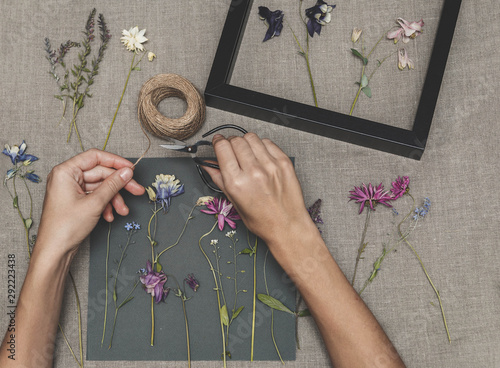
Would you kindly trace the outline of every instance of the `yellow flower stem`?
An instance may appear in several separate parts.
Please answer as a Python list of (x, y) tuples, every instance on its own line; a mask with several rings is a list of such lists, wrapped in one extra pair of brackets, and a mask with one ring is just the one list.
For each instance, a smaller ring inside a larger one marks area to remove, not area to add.
[[(271, 334), (273, 343), (275, 347), (275, 349), (279, 357), (282, 364), (285, 365), (276, 342), (274, 334), (274, 310), (275, 309), (271, 308)], [(266, 272), (266, 266), (267, 258), (269, 253), (269, 249), (267, 249), (265, 254), (263, 271), (266, 293), (269, 297), (269, 292), (268, 288)], [(297, 316), (296, 319), (297, 321)]]
[[(405, 236), (404, 238), (400, 228), (401, 224), (401, 222), (398, 226), (398, 230), (400, 235), (413, 252), (417, 258), (425, 274), (435, 293), (438, 299), (440, 307), (445, 328), (449, 342), (450, 343), (451, 343), (451, 339), (449, 331), (447, 324), (443, 306), (439, 291), (437, 290), (432, 281), (425, 267), (423, 262), (419, 256), (415, 249), (409, 242)], [(413, 200), (415, 203), (415, 200), (412, 195), (409, 193), (408, 194)]]
[(252, 317), (252, 323), (251, 346), (251, 361), (253, 361), (254, 355), (255, 330), (256, 308), (256, 283), (256, 273), (257, 255), (257, 251), (258, 239), (256, 235), (253, 251), (254, 251), (253, 268), (253, 294)]
[(152, 321), (151, 336), (150, 345), (153, 346), (154, 346), (154, 337), (155, 323), (154, 316), (154, 298), (155, 297), (151, 296), (151, 323)]
[(184, 297), (181, 297), (181, 298), (183, 309), (185, 320), (186, 335), (187, 345), (187, 350), (188, 368), (192, 367), (191, 366), (190, 347), (189, 330), (188, 326), (187, 315), (186, 310)]
[(122, 93), (116, 110), (109, 129), (103, 148), (103, 152), (105, 150), (115, 121), (117, 114), (122, 102), (128, 83), (131, 73), (134, 68), (134, 63), (136, 54), (134, 51), (131, 64)]
[(202, 239), (211, 234), (217, 225), (219, 221), (216, 221), (210, 231), (201, 236), (199, 240), (199, 248), (205, 257), (208, 263), (213, 275), (217, 297), (218, 303), (218, 310), (221, 329), (222, 339), (222, 347), (223, 367), (226, 368), (227, 364), (225, 346), (225, 339), (224, 326), (221, 315), (220, 310), (221, 312), (221, 302), (218, 282), (213, 265), (205, 251), (203, 249), (201, 243)]
[(84, 363), (83, 356), (83, 352), (82, 331), (82, 319), (80, 301), (77, 289), (76, 284), (72, 275), (71, 271), (69, 271), (69, 275), (73, 288), (75, 295), (77, 307), (78, 320), (79, 342), (80, 362), (80, 366), (83, 367)]
[(169, 246), (156, 255), (155, 259), (155, 263), (158, 262), (159, 259), (162, 254), (172, 248), (178, 244), (180, 240), (186, 229), (188, 223), (191, 218), (191, 216), (193, 212), (196, 207), (196, 206), (197, 205), (193, 206), (190, 212), (182, 230), (180, 234), (175, 243)]
[(361, 258), (361, 256), (363, 252), (366, 247), (365, 239), (369, 223), (371, 211), (370, 207), (366, 207), (367, 211), (364, 228), (359, 248), (358, 249), (358, 253), (356, 258), (355, 267), (351, 284), (353, 287), (356, 275), (359, 262)]

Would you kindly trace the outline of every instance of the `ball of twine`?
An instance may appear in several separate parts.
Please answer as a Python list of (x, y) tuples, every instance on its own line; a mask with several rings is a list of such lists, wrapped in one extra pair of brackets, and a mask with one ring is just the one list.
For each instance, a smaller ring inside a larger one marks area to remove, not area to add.
[[(164, 139), (170, 137), (180, 140), (184, 140), (195, 134), (201, 127), (205, 119), (206, 107), (203, 98), (191, 82), (181, 76), (174, 74), (160, 74), (153, 77), (146, 82), (141, 89), (138, 101), (138, 117), (145, 129), (154, 135)], [(185, 113), (182, 117), (175, 119), (169, 118), (161, 114), (158, 110), (158, 104), (167, 97), (177, 97), (183, 99), (187, 104), (187, 109)]]

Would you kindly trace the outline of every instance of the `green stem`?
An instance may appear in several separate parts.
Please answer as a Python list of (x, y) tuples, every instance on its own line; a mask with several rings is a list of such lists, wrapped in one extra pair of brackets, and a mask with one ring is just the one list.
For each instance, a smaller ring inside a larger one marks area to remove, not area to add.
[(186, 337), (187, 342), (188, 368), (192, 367), (191, 366), (190, 347), (189, 331), (188, 324), (186, 309), (185, 305), (185, 301), (183, 297), (181, 297), (181, 298), (183, 309), (185, 319)]
[(217, 279), (213, 265), (205, 251), (203, 249), (201, 243), (202, 239), (211, 234), (219, 222), (216, 221), (210, 231), (201, 236), (199, 240), (199, 248), (202, 253), (205, 257), (208, 263), (213, 275), (217, 297), (218, 303), (218, 308), (220, 324), (221, 328), (222, 340), (222, 346), (223, 364), (224, 368), (226, 368), (227, 364), (226, 361), (225, 340), (224, 325), (220, 313), (221, 309), (221, 305), (219, 287)]
[(371, 208), (367, 208), (367, 215), (365, 221), (364, 229), (363, 231), (361, 240), (360, 245), (358, 249), (358, 253), (356, 259), (354, 272), (351, 284), (353, 287), (356, 275), (359, 262), (361, 258), (361, 256), (366, 246), (365, 241), (365, 239), (369, 223), (371, 210), (369, 209)]
[(364, 75), (366, 66), (367, 65), (363, 64), (361, 75), (360, 84), (354, 100), (352, 105), (350, 111), (349, 115), (352, 115), (356, 104), (359, 97), (360, 93), (362, 89), (363, 88), (361, 83), (363, 75)]
[(154, 346), (154, 333), (155, 327), (154, 310), (154, 298), (155, 297), (151, 296), (151, 323), (152, 321), (151, 336), (150, 345), (153, 346)]
[[(440, 307), (445, 328), (449, 342), (450, 343), (451, 343), (451, 339), (449, 331), (447, 324), (443, 306), (439, 291), (437, 290), (432, 281), (425, 267), (423, 262), (419, 256), (415, 249), (409, 242), (406, 237), (403, 237), (403, 235), (400, 229), (401, 223), (398, 226), (398, 230), (400, 235), (413, 252), (417, 258), (425, 274), (435, 293), (438, 299)], [(409, 193), (408, 194), (413, 200), (415, 203), (415, 200), (412, 195)]]
[(134, 64), (136, 53), (134, 52), (131, 64), (125, 84), (116, 110), (109, 129), (106, 139), (104, 144), (103, 151), (105, 150), (115, 121), (117, 114), (122, 102), (128, 83), (131, 73), (134, 68)]
[(77, 289), (76, 284), (72, 275), (71, 271), (69, 271), (69, 274), (75, 295), (77, 307), (78, 320), (79, 342), (80, 362), (81, 362), (80, 366), (83, 367), (84, 363), (83, 356), (83, 351), (82, 330), (82, 319), (80, 301)]
[(257, 251), (258, 239), (256, 235), (253, 251), (254, 251), (253, 268), (253, 294), (252, 317), (252, 324), (251, 347), (251, 361), (253, 361), (254, 355), (255, 330), (256, 308), (256, 285), (257, 287), (256, 278), (256, 273), (257, 255)]
[(108, 277), (109, 279), (108, 272), (109, 255), (110, 247), (110, 241), (111, 227), (111, 223), (109, 223), (107, 238), (106, 256), (105, 261), (105, 274), (106, 278), (105, 283), (105, 309), (104, 316), (103, 331), (101, 343), (101, 348), (102, 348), (105, 335), (107, 317), (108, 305)]
[(136, 281), (133, 287), (123, 301), (122, 301), (117, 307), (115, 302), (115, 311), (113, 323), (112, 332), (109, 345), (108, 350), (111, 348), (116, 324), (117, 316), (118, 312), (124, 304), (131, 300), (130, 296), (134, 291), (138, 285), (139, 281)]
[[(276, 342), (274, 334), (274, 309), (271, 308), (271, 333), (273, 344), (274, 342), (275, 349), (279, 357), (281, 362), (283, 365), (285, 364), (283, 360)], [(270, 296), (268, 288), (266, 272), (266, 266), (267, 258), (269, 253), (269, 249), (267, 249), (265, 255), (263, 271), (265, 287), (267, 296)], [(296, 319), (297, 321), (297, 317), (296, 315)]]
[(191, 216), (193, 212), (196, 207), (196, 206), (197, 205), (193, 206), (190, 212), (182, 230), (175, 243), (169, 246), (156, 255), (155, 259), (155, 263), (158, 262), (159, 259), (162, 254), (172, 248), (178, 244), (186, 229), (188, 223), (191, 218)]
[[(26, 225), (25, 219), (20, 208), (19, 203), (19, 199), (18, 199), (16, 208), (19, 216), (22, 221), (25, 232), (26, 241), (28, 254), (29, 259), (31, 259), (31, 254), (29, 236), (29, 230)], [(18, 198), (18, 197), (16, 186), (15, 181), (16, 183), (16, 176), (14, 176), (12, 180), (13, 186), (14, 198)], [(16, 171), (18, 168), (16, 163), (16, 165)], [(31, 194), (30, 197), (31, 199)]]
[(65, 342), (71, 353), (74, 359), (75, 360), (79, 367), (83, 367), (83, 364), (78, 361), (78, 359), (75, 354), (64, 332), (62, 327), (59, 322), (58, 325), (58, 326), (61, 333)]

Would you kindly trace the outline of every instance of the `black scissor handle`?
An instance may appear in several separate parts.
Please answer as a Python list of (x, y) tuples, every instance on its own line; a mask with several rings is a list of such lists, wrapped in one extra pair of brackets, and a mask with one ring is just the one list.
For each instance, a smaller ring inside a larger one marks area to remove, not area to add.
[[(221, 190), (213, 186), (207, 179), (203, 171), (200, 166), (204, 166), (216, 169), (219, 169), (219, 165), (199, 159), (198, 157), (193, 157), (194, 161), (195, 161), (198, 172), (202, 180), (207, 187), (213, 191), (219, 193), (223, 193)], [(237, 125), (231, 124), (226, 124), (214, 128), (207, 132), (202, 135), (202, 139), (221, 130), (226, 129), (234, 129), (239, 131), (244, 134), (248, 133), (248, 131), (241, 127)], [(202, 141), (205, 142), (207, 141)]]

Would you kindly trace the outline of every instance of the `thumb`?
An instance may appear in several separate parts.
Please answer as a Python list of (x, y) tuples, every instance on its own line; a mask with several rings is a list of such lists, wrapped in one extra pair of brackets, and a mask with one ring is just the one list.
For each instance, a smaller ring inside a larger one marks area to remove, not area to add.
[(120, 190), (132, 179), (133, 175), (132, 169), (128, 167), (125, 167), (118, 170), (105, 179), (102, 183), (92, 194), (93, 200), (97, 202), (96, 205), (104, 209), (105, 207)]

